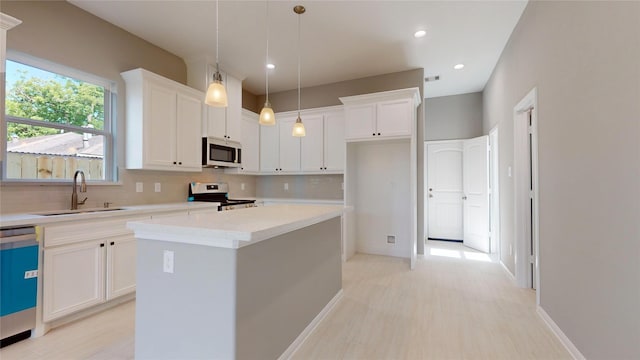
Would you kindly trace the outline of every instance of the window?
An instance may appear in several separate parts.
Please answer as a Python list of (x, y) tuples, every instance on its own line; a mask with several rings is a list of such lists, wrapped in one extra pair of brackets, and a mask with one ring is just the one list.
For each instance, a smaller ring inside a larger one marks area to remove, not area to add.
[(87, 181), (116, 182), (114, 138), (112, 116), (115, 112), (115, 86), (113, 82), (50, 62), (15, 53), (9, 53), (6, 63), (5, 104), (5, 149), (2, 180), (23, 181), (54, 182), (72, 178), (76, 170), (83, 170)]

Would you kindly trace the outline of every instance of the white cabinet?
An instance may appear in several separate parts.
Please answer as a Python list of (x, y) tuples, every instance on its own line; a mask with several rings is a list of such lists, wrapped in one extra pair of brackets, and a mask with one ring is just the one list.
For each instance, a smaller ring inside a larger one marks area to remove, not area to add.
[(303, 172), (340, 173), (344, 170), (345, 157), (344, 120), (344, 115), (342, 110), (336, 110), (315, 114), (310, 114), (303, 117), (304, 124), (307, 131), (307, 136), (301, 138), (301, 166)]
[(241, 167), (237, 169), (239, 173), (258, 173), (260, 169), (260, 126), (258, 122), (259, 115), (243, 109), (242, 113), (241, 130), (242, 157), (241, 162)]
[(43, 320), (47, 322), (66, 315), (85, 309), (103, 302), (105, 289), (104, 282), (104, 270), (105, 266), (104, 245), (99, 241), (85, 242), (51, 249), (45, 249), (43, 264)]
[(242, 116), (242, 85), (241, 81), (221, 71), (223, 83), (227, 91), (228, 105), (226, 108), (218, 107), (212, 107), (205, 104), (206, 118), (203, 128), (203, 136), (206, 136), (241, 142), (242, 136), (242, 126), (241, 122)]
[(204, 93), (142, 69), (136, 69), (121, 73), (127, 84), (126, 99), (126, 168), (133, 169), (182, 171), (201, 172), (201, 125)]
[(300, 171), (300, 137), (292, 137), (292, 129), (297, 117), (287, 117), (276, 115), (277, 122), (275, 126), (261, 126), (260, 131), (260, 171), (263, 173), (294, 173)]
[(345, 105), (346, 130), (345, 135), (346, 140), (351, 141), (374, 140), (378, 139), (411, 138), (415, 131), (416, 125), (416, 108), (420, 104), (419, 93), (416, 88), (390, 91), (381, 93), (345, 97), (340, 99)]
[(136, 279), (136, 242), (132, 231), (126, 228), (126, 222), (141, 219), (149, 219), (149, 216), (142, 217), (87, 221), (49, 225), (44, 227), (43, 294), (43, 321), (48, 322), (111, 300), (135, 291)]

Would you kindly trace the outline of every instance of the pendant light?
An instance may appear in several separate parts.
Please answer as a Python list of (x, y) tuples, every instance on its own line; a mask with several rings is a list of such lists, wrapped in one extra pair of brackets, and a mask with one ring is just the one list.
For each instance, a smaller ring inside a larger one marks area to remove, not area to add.
[(266, 100), (263, 108), (260, 113), (259, 120), (259, 125), (272, 126), (276, 124), (274, 112), (269, 101), (269, 70), (268, 66), (269, 62), (269, 22), (268, 18), (269, 10), (269, 5), (267, 0), (266, 5), (266, 17), (267, 29), (266, 34), (267, 38), (266, 45), (266, 60), (265, 64), (266, 82)]
[(213, 75), (213, 79), (208, 88), (205, 99), (205, 104), (215, 107), (228, 107), (227, 93), (222, 81), (222, 77), (219, 71), (219, 53), (218, 49), (219, 45), (219, 26), (218, 15), (219, 9), (218, 4), (218, 0), (216, 0), (216, 71)]
[(304, 13), (307, 10), (301, 5), (296, 5), (293, 10), (298, 16), (298, 116), (292, 130), (292, 136), (297, 137), (305, 137), (306, 133), (304, 125), (300, 116), (300, 63), (300, 15)]

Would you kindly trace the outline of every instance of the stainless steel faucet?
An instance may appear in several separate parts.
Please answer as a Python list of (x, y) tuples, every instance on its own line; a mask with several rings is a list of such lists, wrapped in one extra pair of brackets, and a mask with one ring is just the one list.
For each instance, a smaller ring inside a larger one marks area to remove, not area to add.
[(71, 202), (71, 210), (78, 209), (78, 205), (82, 205), (87, 201), (87, 197), (80, 202), (78, 202), (77, 187), (77, 177), (79, 173), (81, 178), (80, 191), (82, 193), (86, 192), (86, 185), (85, 176), (82, 170), (77, 170), (73, 177), (73, 188)]

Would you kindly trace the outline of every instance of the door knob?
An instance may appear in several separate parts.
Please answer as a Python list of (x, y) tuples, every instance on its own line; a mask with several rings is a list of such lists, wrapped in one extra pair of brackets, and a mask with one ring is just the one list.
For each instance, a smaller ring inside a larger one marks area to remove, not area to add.
[(432, 196), (434, 195), (430, 193), (428, 196), (430, 198), (434, 197)]

